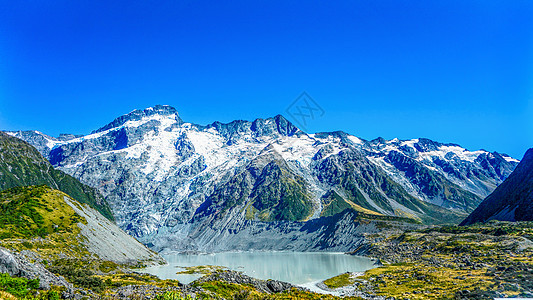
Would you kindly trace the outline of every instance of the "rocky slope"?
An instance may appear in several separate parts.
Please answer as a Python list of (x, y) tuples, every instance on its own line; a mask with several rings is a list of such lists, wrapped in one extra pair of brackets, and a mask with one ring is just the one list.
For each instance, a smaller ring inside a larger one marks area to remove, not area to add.
[(54, 274), (49, 271), (40, 263), (32, 263), (23, 255), (11, 252), (8, 250), (0, 247), (0, 273), (6, 273), (13, 276), (31, 279), (39, 279), (39, 288), (44, 289), (48, 289), (53, 285), (66, 287), (71, 290), (72, 284), (68, 283), (63, 277)]
[(467, 225), (479, 222), (485, 222), (489, 220), (512, 221), (533, 221), (533, 148), (526, 152), (522, 160), (510, 176), (471, 213), (460, 225)]
[(113, 223), (94, 209), (71, 198), (63, 192), (42, 185), (38, 186), (16, 187), (0, 192), (0, 242), (2, 246), (15, 250), (30, 250), (35, 248), (40, 249), (34, 254), (43, 259), (53, 260), (66, 257), (84, 259), (93, 259), (110, 261), (120, 264), (131, 264), (135, 265), (140, 262), (155, 263), (163, 261), (160, 257), (120, 229)]
[[(83, 204), (71, 198), (63, 192), (42, 185), (38, 186), (15, 187), (0, 192), (0, 273), (6, 273), (12, 276), (39, 280), (40, 289), (48, 289), (59, 285), (64, 297), (70, 297), (76, 288), (101, 288), (103, 282), (97, 277), (93, 276), (95, 270), (100, 271), (144, 265), (158, 264), (165, 261), (159, 256), (120, 229), (113, 223), (87, 204)], [(84, 266), (75, 271), (75, 265)]]
[(173, 107), (156, 106), (143, 110), (136, 110), (85, 136), (67, 136), (53, 138), (35, 131), (9, 133), (34, 145), (57, 168), (98, 189), (110, 204), (120, 227), (146, 243), (161, 243), (180, 247), (193, 244), (206, 249), (220, 249), (222, 239), (240, 237), (233, 242), (243, 245), (253, 245), (257, 227), (260, 232), (272, 230), (282, 239), (291, 236), (282, 234), (283, 223), (295, 230), (314, 220), (319, 222), (348, 208), (368, 214), (406, 217), (427, 223), (458, 222), (470, 212), (512, 172), (519, 161), (503, 154), (484, 151), (469, 151), (453, 144), (443, 144), (426, 139), (366, 141), (342, 132), (306, 134), (281, 116), (251, 121), (235, 121), (225, 124), (217, 122), (204, 126), (183, 121)]
[(96, 209), (110, 220), (114, 219), (110, 208), (105, 200), (97, 190), (81, 183), (76, 179), (69, 175), (59, 170), (54, 169), (50, 163), (33, 147), (24, 141), (6, 134), (0, 131), (0, 191), (16, 186), (39, 185), (44, 184), (52, 188), (60, 190), (66, 193), (80, 202), (85, 203)]

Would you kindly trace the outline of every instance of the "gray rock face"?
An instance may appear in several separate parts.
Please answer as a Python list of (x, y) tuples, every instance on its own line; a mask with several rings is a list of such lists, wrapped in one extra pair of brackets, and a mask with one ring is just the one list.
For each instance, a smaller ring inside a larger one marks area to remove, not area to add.
[(19, 270), (19, 265), (17, 261), (13, 255), (9, 252), (6, 250), (2, 248), (0, 248), (0, 273), (7, 273), (11, 275), (13, 275), (18, 274)]
[(86, 224), (82, 223), (77, 223), (81, 230), (80, 234), (81, 236), (80, 242), (86, 246), (88, 251), (98, 257), (99, 259), (112, 261), (121, 264), (135, 264), (138, 262), (144, 262), (149, 265), (163, 263), (164, 259), (147, 248), (122, 230), (95, 210), (87, 206), (82, 205), (67, 197), (63, 197), (65, 202), (80, 216), (86, 220)]
[[(281, 116), (253, 121), (236, 121), (226, 124), (217, 122), (204, 126), (183, 122), (175, 109), (167, 106), (158, 106), (142, 110), (135, 110), (86, 136), (64, 140), (54, 139), (36, 132), (10, 133), (31, 142), (57, 167), (100, 191), (111, 205), (118, 225), (144, 243), (177, 249), (227, 249), (230, 242), (240, 247), (269, 248), (268, 243), (279, 243), (280, 248), (306, 248), (285, 241), (294, 238), (310, 241), (319, 237), (301, 229), (308, 223), (321, 218), (327, 204), (323, 195), (335, 193), (344, 205), (385, 215), (409, 217), (430, 223), (458, 221), (475, 208), (477, 204), (510, 174), (519, 161), (506, 155), (484, 151), (469, 151), (453, 144), (443, 144), (426, 139), (366, 141), (343, 132), (306, 134)], [(332, 240), (341, 240), (349, 234), (348, 227), (334, 234)], [(269, 235), (278, 235), (279, 239), (268, 242)], [(319, 249), (313, 242), (307, 249)], [(251, 237), (265, 241), (255, 243)], [(252, 165), (260, 161), (260, 167)]]
[(59, 286), (63, 286), (67, 288), (67, 290), (72, 290), (72, 285), (66, 281), (63, 277), (54, 274), (46, 270), (39, 262), (32, 263), (22, 255), (11, 252), (4, 248), (0, 248), (0, 273), (7, 273), (12, 276), (22, 277), (29, 279), (39, 279), (41, 289), (49, 289), (51, 285)]

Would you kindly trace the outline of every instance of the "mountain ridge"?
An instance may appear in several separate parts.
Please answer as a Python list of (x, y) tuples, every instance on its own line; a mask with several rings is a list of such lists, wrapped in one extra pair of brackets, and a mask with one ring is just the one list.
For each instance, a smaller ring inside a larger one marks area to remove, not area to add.
[[(229, 123), (214, 122), (204, 126), (186, 122), (180, 119), (175, 109), (164, 106), (162, 113), (152, 113), (155, 109), (135, 110), (129, 119), (123, 116), (89, 135), (64, 141), (50, 140), (36, 132), (11, 132), (35, 145), (58, 168), (72, 175), (88, 185), (97, 187), (110, 203), (120, 227), (147, 243), (157, 238), (166, 239), (178, 234), (186, 240), (192, 228), (209, 228), (208, 219), (201, 218), (203, 211), (198, 209), (214, 205), (210, 211), (216, 212), (220, 204), (230, 210), (228, 215), (236, 218), (241, 212), (257, 222), (278, 221), (306, 222), (321, 216), (324, 208), (335, 200), (334, 205), (337, 209), (353, 207), (391, 216), (407, 216), (424, 222), (437, 223), (463, 219), (470, 212), (511, 173), (518, 161), (495, 152), (469, 151), (455, 144), (444, 144), (427, 139), (399, 140), (376, 139), (367, 141), (341, 131), (310, 134), (303, 132), (282, 116), (250, 121), (237, 120)], [(297, 211), (306, 210), (310, 213), (293, 213), (294, 207), (289, 205), (271, 217), (266, 217), (267, 212), (273, 213), (283, 205), (283, 182), (293, 182), (286, 187), (297, 187), (291, 178), (300, 178), (300, 199), (309, 198)], [(265, 149), (277, 153), (276, 158), (270, 156), (264, 164), (279, 161), (281, 169), (270, 169), (258, 182), (251, 174), (239, 179), (249, 164), (264, 153)], [(248, 191), (242, 194), (244, 207), (232, 202), (233, 194), (240, 185), (248, 187)], [(339, 196), (334, 199), (323, 196), (332, 192)], [(219, 201), (211, 201), (217, 192)], [(270, 203), (268, 208), (258, 203)], [(260, 201), (262, 192), (265, 199)], [(257, 215), (262, 210), (264, 215)]]

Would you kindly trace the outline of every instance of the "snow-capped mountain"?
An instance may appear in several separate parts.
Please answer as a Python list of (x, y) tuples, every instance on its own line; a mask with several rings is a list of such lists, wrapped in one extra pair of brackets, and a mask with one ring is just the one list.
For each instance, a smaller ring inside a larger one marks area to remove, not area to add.
[(470, 151), (453, 144), (442, 144), (427, 139), (366, 141), (343, 132), (306, 134), (281, 116), (253, 121), (235, 121), (225, 124), (217, 122), (204, 126), (182, 121), (175, 108), (160, 105), (142, 110), (136, 110), (85, 136), (64, 135), (59, 138), (50, 137), (36, 131), (14, 132), (9, 133), (31, 143), (56, 167), (100, 191), (111, 205), (119, 226), (146, 243), (164, 243), (170, 239), (176, 249), (186, 241), (204, 249), (222, 249), (214, 246), (223, 238), (260, 227), (267, 231), (267, 222), (283, 222), (306, 221), (332, 216), (349, 208), (370, 214), (408, 217), (431, 223), (459, 221), (470, 212), (511, 173), (519, 161), (506, 155), (482, 150)]

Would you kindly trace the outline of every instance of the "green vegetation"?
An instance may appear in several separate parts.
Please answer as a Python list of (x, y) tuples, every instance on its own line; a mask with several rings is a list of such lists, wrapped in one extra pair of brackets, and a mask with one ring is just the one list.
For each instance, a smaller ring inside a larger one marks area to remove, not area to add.
[(28, 300), (60, 300), (59, 294), (60, 296), (61, 289), (57, 288), (53, 288), (49, 290), (45, 291), (38, 290), (39, 286), (39, 279), (30, 279), (15, 277), (13, 277), (8, 274), (4, 273), (0, 273), (0, 299), (11, 300), (23, 299)]
[[(313, 207), (310, 195), (308, 194), (305, 181), (301, 177), (293, 175), (275, 162), (271, 162), (263, 170), (262, 176), (269, 178), (261, 179), (257, 183), (251, 196), (252, 202), (252, 206), (258, 211), (257, 215), (260, 220), (265, 221), (277, 221), (281, 220), (290, 221), (302, 221), (307, 219), (312, 213)], [(271, 177), (276, 178), (273, 181)]]
[(70, 282), (76, 286), (98, 292), (104, 291), (107, 287), (101, 278), (94, 274), (100, 273), (106, 273), (118, 271), (125, 267), (110, 261), (103, 261), (91, 255), (83, 244), (78, 240), (80, 231), (78, 224), (87, 221), (78, 215), (64, 199), (67, 195), (60, 191), (42, 185), (40, 186), (16, 187), (0, 192), (0, 245), (13, 251), (31, 250), (42, 260), (42, 264), (50, 271), (63, 276)]
[(64, 199), (67, 195), (60, 191), (43, 186), (16, 187), (0, 192), (0, 246), (4, 247), (13, 251), (31, 250), (42, 259), (51, 262), (63, 257), (93, 259), (84, 244), (80, 242), (79, 234), (81, 230), (78, 224), (87, 222), (84, 218), (80, 217)]
[(94, 272), (88, 268), (84, 265), (80, 265), (80, 261), (71, 259), (58, 259), (51, 265), (47, 267), (51, 272), (65, 277), (68, 281), (76, 286), (84, 288), (89, 289), (96, 292), (101, 292), (105, 289), (105, 285), (102, 279), (96, 276), (94, 276)]
[(96, 189), (83, 184), (73, 177), (59, 170), (51, 169), (51, 176), (57, 184), (57, 189), (58, 189), (64, 192), (74, 199), (81, 203), (87, 204), (99, 212), (109, 220), (114, 221), (114, 218), (111, 209), (105, 200)]
[(29, 144), (19, 139), (0, 132), (0, 191), (18, 186), (45, 185), (51, 188), (60, 190), (79, 202), (84, 203), (97, 210), (108, 219), (114, 220), (112, 213), (109, 206), (97, 190), (81, 183), (76, 179), (69, 175), (59, 170), (55, 170), (51, 164), (33, 147)]
[(208, 275), (213, 273), (214, 272), (224, 270), (228, 268), (217, 266), (209, 265), (205, 265), (203, 266), (202, 266), (182, 267), (186, 270), (177, 272), (177, 274), (201, 274)]
[[(16, 187), (0, 192), (0, 239), (13, 238), (23, 238), (44, 237), (54, 233), (74, 233), (78, 230), (76, 224), (83, 221), (74, 211), (71, 207), (66, 204), (62, 198), (63, 194), (57, 191), (54, 191), (43, 185), (44, 186)], [(28, 248), (32, 248), (32, 244), (26, 240), (22, 245)]]
[(236, 175), (220, 189), (216, 191), (210, 197), (211, 204), (218, 205), (222, 208), (222, 212), (226, 212), (238, 205), (244, 205), (245, 214), (247, 219), (252, 220), (257, 219), (263, 221), (303, 221), (308, 219), (311, 215), (313, 211), (313, 204), (310, 196), (308, 192), (305, 180), (301, 177), (294, 174), (280, 161), (273, 160), (263, 168), (260, 175), (252, 175), (249, 170)]
[(119, 265), (111, 261), (103, 261), (99, 264), (98, 269), (98, 270), (105, 273), (109, 273), (110, 272), (115, 271), (118, 269)]
[(299, 221), (307, 219), (312, 213), (312, 203), (310, 197), (307, 192), (304, 181), (299, 176), (294, 179), (281, 179), (281, 194), (278, 203), (270, 210), (269, 221), (274, 220)]
[(211, 281), (207, 282), (203, 282), (194, 286), (200, 287), (204, 290), (211, 292), (211, 293), (224, 298), (225, 299), (232, 299), (234, 295), (240, 294), (246, 291), (247, 297), (250, 296), (250, 293), (255, 292), (254, 294), (258, 295), (259, 293), (255, 291), (253, 287), (246, 285), (224, 282), (226, 281)]
[(175, 281), (165, 280), (161, 280), (155, 276), (147, 274), (127, 273), (120, 272), (117, 272), (104, 275), (97, 275), (108, 287), (117, 287), (129, 285), (142, 285), (165, 286), (177, 286), (179, 282)]
[(373, 214), (368, 214), (358, 211), (357, 212), (357, 220), (361, 222), (379, 221), (383, 221), (382, 222), (378, 222), (377, 225), (383, 227), (389, 227), (391, 222), (413, 224), (420, 224), (422, 223), (418, 220), (414, 219), (405, 217), (400, 217), (383, 215)]
[(339, 275), (326, 280), (323, 283), (328, 287), (334, 289), (345, 286), (352, 285), (355, 281), (355, 280), (354, 276), (350, 273), (346, 273)]
[(350, 204), (344, 199), (340, 196), (334, 191), (329, 191), (322, 197), (323, 207), (321, 214), (322, 217), (327, 216), (331, 216), (341, 212), (347, 209), (351, 208)]
[(392, 264), (385, 267), (370, 270), (360, 279), (365, 280), (372, 280), (372, 288), (376, 290), (378, 295), (384, 295), (401, 298), (408, 297), (411, 299), (455, 299), (459, 292), (464, 291), (471, 293), (477, 290), (482, 291), (487, 291), (491, 286), (490, 277), (486, 276), (484, 270), (462, 270), (453, 268), (431, 267), (424, 264), (420, 265), (415, 263), (403, 264)]
[(497, 236), (502, 236), (506, 235), (513, 236), (522, 236), (529, 239), (533, 238), (533, 222), (513, 222), (492, 221), (485, 223), (478, 223), (468, 226), (447, 226), (433, 227), (422, 230), (419, 232), (427, 233), (434, 232), (456, 234), (466, 234), (464, 233), (483, 234)]
[(0, 290), (4, 291), (16, 297), (22, 298), (28, 296), (31, 292), (36, 290), (39, 286), (39, 279), (30, 280), (23, 278), (12, 277), (8, 274), (4, 273), (0, 273)]
[[(335, 172), (335, 176), (328, 179), (330, 184), (335, 187), (344, 200), (334, 196), (326, 195), (324, 215), (332, 215), (344, 209), (348, 204), (358, 211), (362, 211), (368, 214), (373, 213), (380, 214), (380, 210), (375, 207), (376, 205), (386, 212), (393, 214), (398, 217), (407, 218), (426, 224), (454, 224), (458, 223), (468, 215), (462, 212), (449, 210), (433, 204), (423, 201), (412, 196), (400, 185), (387, 176), (378, 169), (370, 165), (361, 164), (358, 160), (352, 157), (341, 157), (342, 169), (337, 166), (325, 166), (326, 169), (333, 168), (328, 172)], [(392, 205), (389, 199), (393, 199), (407, 209), (401, 209)], [(374, 205), (370, 204), (367, 198), (373, 199)], [(431, 185), (436, 182), (429, 180), (428, 184)], [(447, 190), (443, 188), (445, 194)], [(458, 196), (456, 195), (446, 195), (449, 196)]]
[(128, 285), (150, 285), (160, 287), (175, 287), (179, 285), (178, 281), (174, 280), (161, 280), (155, 276), (147, 274), (132, 273), (128, 271), (128, 266), (122, 266), (110, 261), (104, 261), (96, 259), (82, 259), (72, 258), (66, 259), (62, 258), (54, 261), (47, 265), (47, 269), (53, 273), (63, 276), (71, 283), (78, 287), (86, 289), (98, 293), (104, 293), (112, 288)]
[[(343, 198), (337, 193), (335, 191), (331, 190), (322, 197), (323, 207), (321, 214), (322, 217), (331, 216), (349, 209), (353, 210), (371, 218), (376, 217), (385, 216), (382, 214), (369, 209), (367, 209), (361, 206)], [(396, 218), (395, 216), (391, 218)]]
[(194, 299), (192, 297), (188, 295), (184, 295), (178, 292), (174, 291), (168, 291), (163, 294), (157, 295), (155, 298), (155, 300), (190, 300)]

